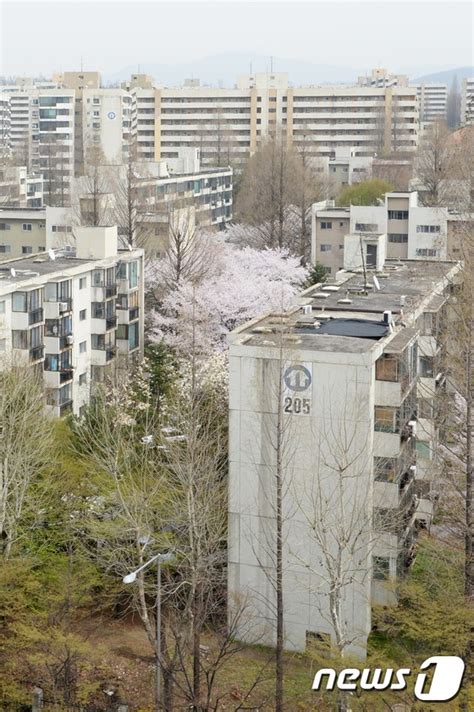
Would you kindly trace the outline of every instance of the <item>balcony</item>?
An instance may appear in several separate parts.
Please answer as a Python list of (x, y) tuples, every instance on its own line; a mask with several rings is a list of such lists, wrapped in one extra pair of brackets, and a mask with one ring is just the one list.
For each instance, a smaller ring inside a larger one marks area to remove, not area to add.
[(115, 328), (117, 324), (117, 317), (113, 316), (115, 317), (110, 317), (105, 320), (105, 327), (106, 331), (108, 331)]
[(134, 307), (129, 310), (129, 321), (135, 320), (139, 318), (139, 307)]
[(105, 361), (108, 362), (113, 359), (116, 353), (116, 346), (107, 346), (105, 350)]
[(44, 321), (44, 315), (42, 307), (28, 313), (28, 325), (31, 326), (40, 323)]
[(44, 347), (42, 346), (36, 346), (38, 347), (30, 348), (29, 351), (29, 359), (30, 363), (33, 363), (42, 359), (43, 359), (44, 351)]
[(59, 417), (63, 417), (72, 412), (73, 401), (71, 400), (66, 401), (59, 406)]

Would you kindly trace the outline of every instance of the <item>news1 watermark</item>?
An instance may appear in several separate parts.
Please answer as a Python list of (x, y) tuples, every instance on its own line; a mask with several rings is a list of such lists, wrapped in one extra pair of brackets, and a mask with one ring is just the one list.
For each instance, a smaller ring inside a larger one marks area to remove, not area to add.
[(316, 691), (337, 689), (341, 691), (355, 692), (359, 689), (366, 691), (374, 690), (379, 691), (383, 690), (402, 691), (407, 689), (407, 678), (416, 673), (414, 689), (414, 695), (417, 700), (435, 702), (446, 702), (455, 698), (460, 693), (465, 667), (465, 663), (459, 656), (439, 656), (429, 657), (421, 664), (418, 671), (407, 668), (394, 669), (370, 668), (359, 669), (353, 668), (346, 668), (338, 672), (332, 668), (323, 668), (316, 673), (311, 688)]

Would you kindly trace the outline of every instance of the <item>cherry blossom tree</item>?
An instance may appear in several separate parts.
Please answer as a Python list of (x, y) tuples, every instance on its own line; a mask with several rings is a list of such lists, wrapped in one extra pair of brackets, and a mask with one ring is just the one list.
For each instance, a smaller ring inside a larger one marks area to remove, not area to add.
[(184, 357), (191, 352), (204, 355), (225, 349), (225, 336), (239, 325), (268, 311), (287, 308), (296, 292), (308, 278), (308, 273), (298, 258), (290, 256), (287, 250), (272, 249), (258, 250), (248, 247), (238, 249), (232, 245), (221, 243), (220, 260), (216, 262), (215, 271), (197, 283), (188, 281), (180, 283), (177, 288), (163, 299), (159, 308), (152, 312), (149, 319), (149, 335), (152, 340), (165, 340), (168, 345), (175, 349), (178, 355)]

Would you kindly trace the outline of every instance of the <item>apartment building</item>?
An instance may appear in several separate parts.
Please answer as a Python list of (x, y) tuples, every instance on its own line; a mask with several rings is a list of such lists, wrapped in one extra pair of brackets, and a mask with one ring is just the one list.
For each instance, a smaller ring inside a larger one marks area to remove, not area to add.
[(393, 604), (393, 583), (412, 563), (418, 530), (429, 525), (438, 487), (437, 432), (434, 420), (437, 392), (443, 388), (438, 332), (453, 281), (459, 276), (459, 262), (404, 262), (378, 265), (378, 289), (371, 276), (364, 285), (364, 272), (342, 272), (325, 284), (312, 287), (300, 296), (299, 304), (284, 314), (272, 313), (246, 324), (229, 334), (229, 519), (228, 584), (231, 615), (241, 608), (237, 637), (253, 644), (276, 645), (276, 600), (275, 596), (277, 481), (281, 482), (284, 648), (303, 652), (310, 641), (336, 641), (336, 621), (347, 643), (346, 653), (364, 657), (371, 626), (371, 603)]
[(11, 120), (10, 97), (5, 94), (0, 94), (0, 158), (7, 157), (10, 155), (11, 139)]
[(358, 85), (368, 87), (389, 87), (394, 86), (407, 87), (409, 83), (408, 76), (406, 75), (399, 75), (390, 73), (386, 68), (375, 68), (371, 70), (370, 74), (358, 77)]
[(143, 355), (143, 250), (118, 250), (116, 227), (77, 228), (75, 249), (32, 255), (0, 262), (0, 360), (6, 368), (11, 363), (30, 365), (42, 376), (45, 390), (47, 412), (59, 418), (71, 412), (78, 416), (89, 400), (92, 386)]
[(43, 201), (43, 180), (42, 175), (28, 174), (26, 167), (21, 167), (6, 165), (0, 168), (0, 208), (11, 207), (27, 208), (42, 207)]
[(397, 259), (459, 259), (461, 255), (459, 247), (461, 215), (450, 211), (448, 207), (427, 207), (418, 205), (418, 192), (387, 192), (383, 205), (338, 207), (333, 204), (322, 203), (314, 204), (312, 208), (312, 262), (323, 264), (328, 274), (334, 275), (344, 264), (346, 236), (357, 235), (374, 247), (368, 251), (374, 253), (374, 260), (377, 250), (377, 240), (380, 235), (386, 236), (386, 253), (388, 258)]
[(86, 160), (107, 163), (126, 163), (131, 135), (132, 96), (121, 89), (95, 89), (85, 89), (82, 94), (82, 138)]
[(469, 125), (474, 123), (474, 77), (469, 78), (464, 78), (462, 82), (461, 97), (461, 125)]
[(140, 244), (145, 248), (148, 255), (162, 256), (169, 245), (169, 234), (178, 219), (181, 229), (191, 234), (194, 228), (223, 229), (232, 218), (233, 199), (232, 194), (233, 172), (231, 168), (201, 168), (198, 149), (181, 149), (177, 150), (178, 157), (157, 162), (134, 163), (133, 185), (129, 186), (127, 174), (128, 167), (124, 165), (105, 166), (99, 171), (101, 196), (93, 195), (94, 185), (87, 176), (74, 180), (74, 198), (71, 220), (80, 215), (82, 222), (91, 222), (93, 210), (100, 198), (100, 219), (126, 214), (126, 207), (122, 204), (129, 189), (134, 193), (132, 197), (136, 212), (135, 221)]
[(447, 117), (447, 108), (448, 88), (447, 84), (439, 83), (428, 83), (416, 85), (420, 114), (420, 119), (421, 123), (429, 123), (438, 120), (446, 121)]
[(175, 158), (180, 147), (199, 147), (204, 165), (230, 165), (241, 168), (263, 139), (278, 135), (306, 151), (308, 156), (332, 156), (337, 148), (347, 151), (354, 146), (358, 156), (368, 156), (381, 151), (412, 152), (416, 147), (418, 131), (418, 107), (415, 89), (407, 87), (290, 87), (287, 73), (245, 75), (238, 78), (235, 88), (225, 89), (200, 86), (197, 80), (176, 88), (154, 88), (149, 77), (137, 77), (135, 81), (124, 85), (132, 95), (132, 136), (137, 137), (139, 156), (148, 160)]

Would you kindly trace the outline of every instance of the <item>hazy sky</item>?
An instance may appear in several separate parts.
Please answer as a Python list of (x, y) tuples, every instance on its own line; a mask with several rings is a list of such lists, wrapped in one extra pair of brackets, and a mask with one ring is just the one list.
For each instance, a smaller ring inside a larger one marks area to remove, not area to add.
[(472, 2), (390, 0), (331, 2), (315, 0), (308, 2), (226, 2), (139, 1), (135, 2), (62, 0), (54, 2), (0, 1), (1, 37), (1, 74), (49, 74), (55, 70), (79, 70), (82, 56), (84, 70), (96, 69), (109, 74), (128, 66), (147, 62), (174, 63), (227, 52), (252, 53), (305, 60), (320, 64), (362, 67), (385, 66), (394, 71), (415, 68), (446, 68), (473, 64), (473, 46), (472, 29), (473, 7)]

